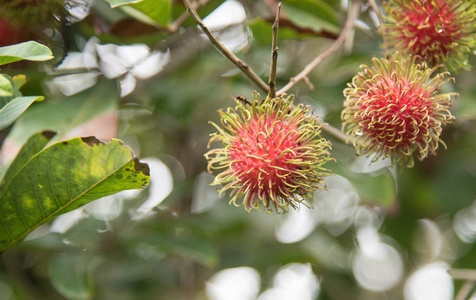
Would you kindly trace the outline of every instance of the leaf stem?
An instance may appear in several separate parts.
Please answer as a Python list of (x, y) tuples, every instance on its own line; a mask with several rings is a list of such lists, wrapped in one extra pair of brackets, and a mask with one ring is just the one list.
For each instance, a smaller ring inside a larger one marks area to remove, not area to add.
[(213, 45), (226, 57), (232, 62), (251, 80), (267, 93), (269, 93), (269, 86), (255, 73), (253, 71), (246, 62), (240, 59), (233, 53), (222, 43), (214, 36), (203, 22), (196, 11), (192, 6), (188, 0), (183, 0), (186, 7), (189, 12), (195, 20), (199, 26), (207, 36)]
[(305, 80), (310, 72), (326, 58), (335, 52), (344, 42), (348, 32), (353, 28), (355, 20), (357, 19), (360, 12), (361, 4), (361, 0), (354, 0), (351, 8), (346, 22), (340, 34), (333, 44), (324, 52), (319, 55), (312, 61), (298, 74), (294, 77), (290, 79), (289, 83), (277, 92), (277, 96), (283, 95), (293, 87), (297, 83), (302, 80)]
[(268, 85), (270, 90), (269, 93), (270, 98), (275, 98), (276, 96), (276, 72), (277, 68), (278, 50), (279, 49), (277, 45), (278, 39), (279, 20), (281, 8), (281, 3), (279, 3), (277, 12), (275, 20), (272, 26), (272, 43), (271, 60), (270, 75)]

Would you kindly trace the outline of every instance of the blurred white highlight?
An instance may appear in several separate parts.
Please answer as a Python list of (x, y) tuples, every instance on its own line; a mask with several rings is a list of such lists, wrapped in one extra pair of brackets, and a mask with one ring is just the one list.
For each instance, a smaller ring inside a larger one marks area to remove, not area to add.
[(213, 207), (213, 205), (219, 201), (220, 199), (215, 187), (209, 185), (214, 179), (214, 177), (206, 172), (201, 172), (196, 178), (194, 187), (193, 196), (191, 207), (191, 213), (201, 213), (206, 211)]
[(390, 158), (380, 159), (374, 162), (372, 162), (373, 156), (368, 157), (366, 156), (359, 156), (354, 159), (354, 160), (350, 168), (352, 172), (359, 173), (373, 173), (379, 171), (388, 167), (391, 165), (391, 160)]
[(87, 204), (82, 207), (59, 216), (51, 223), (50, 232), (62, 233), (66, 232), (80, 221), (80, 220), (89, 216), (93, 217), (99, 220), (104, 220), (106, 223), (115, 219), (121, 214), (123, 205), (122, 206), (122, 201), (135, 198), (141, 190), (126, 190), (115, 194), (98, 199)]
[(141, 159), (148, 164), (150, 169), (150, 183), (148, 188), (149, 192), (149, 196), (147, 200), (141, 205), (133, 215), (132, 219), (135, 220), (145, 217), (153, 213), (153, 209), (158, 205), (172, 192), (173, 188), (173, 177), (171, 172), (167, 166), (163, 162), (158, 159), (154, 158)]
[(338, 236), (347, 230), (353, 223), (356, 211), (360, 200), (355, 190), (350, 182), (344, 177), (337, 175), (326, 177), (327, 186), (327, 190), (317, 190), (315, 193), (315, 210), (321, 225), (325, 227), (333, 236)]
[(151, 51), (147, 45), (143, 44), (123, 45), (107, 44), (101, 45), (97, 38), (91, 38), (85, 45), (82, 52), (70, 52), (66, 57), (62, 63), (57, 69), (59, 71), (67, 71), (75, 73), (56, 77), (52, 81), (53, 85), (50, 84), (50, 88), (58, 88), (64, 95), (69, 96), (78, 93), (96, 84), (98, 75), (102, 74), (109, 79), (119, 78), (121, 86), (121, 98), (135, 90), (137, 79), (147, 79), (159, 73), (170, 60), (169, 52)]
[(423, 254), (426, 261), (434, 261), (440, 256), (444, 244), (443, 235), (436, 223), (428, 219), (423, 219), (418, 221), (420, 228), (422, 232), (421, 236), (415, 241), (415, 248)]
[(403, 262), (401, 257), (397, 250), (391, 246), (382, 242), (379, 234), (374, 227), (368, 226), (360, 229), (357, 233), (357, 237), (359, 245), (353, 259), (352, 268), (355, 278), (362, 287), (368, 290), (377, 291), (385, 291), (397, 285), (400, 281), (403, 274)]
[(273, 283), (273, 287), (265, 291), (259, 296), (258, 300), (287, 300), (291, 299), (308, 300), (316, 299), (319, 293), (319, 282), (312, 270), (310, 264), (291, 263), (281, 268), (276, 274)]
[[(100, 59), (99, 66), (103, 74), (108, 78), (116, 78), (124, 76), (121, 82), (121, 97), (124, 97), (134, 90), (135, 86), (135, 77), (142, 79), (147, 79), (160, 72), (163, 68), (170, 60), (170, 56), (168, 51), (164, 53), (157, 51), (151, 51), (147, 45), (143, 44), (138, 44), (123, 46), (112, 44), (106, 44), (104, 45), (96, 44), (96, 50)], [(126, 77), (130, 78), (124, 79)]]
[(243, 6), (239, 1), (233, 0), (227, 0), (205, 18), (202, 20), (211, 32), (212, 31), (219, 41), (223, 43), (231, 52), (238, 51), (244, 48), (248, 43), (250, 36), (247, 26), (243, 24), (246, 19), (246, 13)]
[(453, 226), (454, 230), (457, 235), (463, 242), (468, 243), (472, 243), (476, 241), (476, 200), (470, 206), (463, 209), (457, 212), (454, 218), (453, 222)]
[(434, 263), (425, 265), (411, 275), (405, 284), (404, 291), (405, 300), (452, 300), (453, 298), (454, 288), (452, 278), (448, 273), (449, 265), (443, 262), (436, 262)]
[(225, 269), (216, 273), (206, 284), (206, 293), (210, 300), (255, 300), (259, 292), (261, 285), (261, 281), (259, 273), (254, 268), (248, 267), (238, 267), (236, 268)]
[(277, 240), (283, 243), (293, 243), (298, 242), (307, 237), (314, 229), (318, 222), (317, 217), (314, 210), (301, 206), (299, 210), (290, 209), (290, 211), (286, 214), (278, 216), (279, 225), (277, 226), (275, 234)]

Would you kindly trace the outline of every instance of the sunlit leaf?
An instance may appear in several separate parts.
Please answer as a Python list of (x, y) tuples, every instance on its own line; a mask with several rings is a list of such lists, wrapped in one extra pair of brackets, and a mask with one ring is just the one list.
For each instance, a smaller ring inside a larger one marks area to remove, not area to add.
[[(272, 39), (272, 24), (262, 19), (253, 19), (248, 25), (253, 33), (253, 38), (260, 43), (264, 45), (271, 43)], [(293, 30), (287, 28), (279, 27), (279, 40), (290, 39), (299, 39), (303, 36)]]
[(6, 76), (0, 74), (0, 96), (5, 97), (12, 96), (13, 94), (13, 87), (9, 79), (5, 77)]
[(323, 1), (317, 0), (288, 0), (283, 3), (282, 9), (284, 16), (297, 26), (303, 28), (309, 28), (318, 32), (324, 29), (333, 32), (339, 32), (338, 20), (337, 16), (332, 7)]
[(116, 110), (118, 96), (117, 85), (114, 81), (108, 80), (100, 80), (95, 87), (69, 97), (60, 98), (53, 102), (46, 102), (28, 109), (14, 125), (9, 136), (13, 142), (20, 145), (24, 143), (29, 136), (39, 130), (49, 130), (58, 132), (58, 136), (62, 136), (68, 131), (102, 114)]
[(394, 180), (389, 174), (385, 173), (374, 176), (373, 175), (361, 174), (354, 174), (354, 176), (346, 176), (352, 183), (354, 187), (357, 191), (362, 200), (366, 203), (381, 206), (385, 208), (389, 208), (395, 203), (396, 199), (396, 188)]
[(124, 11), (136, 19), (144, 23), (152, 25), (155, 23), (164, 26), (168, 26), (171, 16), (171, 11), (172, 5), (171, 0), (143, 0), (143, 1), (132, 3), (122, 7)]
[(0, 109), (0, 130), (5, 128), (12, 124), (31, 104), (36, 101), (40, 101), (44, 99), (44, 97), (36, 96), (29, 96), (25, 97), (19, 97), (12, 100), (7, 104)]
[(55, 132), (49, 131), (41, 131), (31, 135), (19, 152), (11, 163), (8, 169), (2, 179), (2, 181), (0, 184), (0, 190), (2, 185), (6, 182), (10, 182), (15, 175), (24, 167), (33, 156), (42, 150), (55, 134)]
[(23, 60), (38, 61), (44, 61), (52, 59), (53, 57), (51, 50), (48, 47), (33, 41), (26, 42), (10, 46), (0, 47), (0, 65), (6, 64)]
[(19, 75), (15, 75), (12, 79), (17, 89), (19, 89), (27, 82), (27, 78), (26, 75), (20, 74)]
[(91, 299), (94, 292), (93, 287), (93, 273), (100, 260), (73, 253), (63, 255), (57, 256), (52, 259), (49, 266), (49, 276), (53, 285), (58, 292), (68, 299)]
[(0, 251), (21, 240), (35, 228), (56, 216), (70, 211), (102, 197), (116, 193), (123, 190), (141, 188), (149, 183), (149, 167), (134, 157), (130, 149), (117, 139), (105, 144), (93, 137), (86, 138), (76, 138), (51, 145), (35, 155), (13, 176), (5, 177), (0, 189)]
[(5, 83), (5, 84), (10, 86), (12, 91), (13, 92), (8, 94), (10, 95), (0, 95), (0, 108), (3, 107), (15, 98), (21, 97), (22, 95), (20, 91), (19, 90), (19, 86), (17, 86), (13, 78), (5, 74), (1, 74), (0, 76), (5, 79), (10, 83)]
[(144, 0), (106, 0), (111, 6), (113, 8), (123, 5), (132, 4), (130, 3), (135, 3), (143, 1)]

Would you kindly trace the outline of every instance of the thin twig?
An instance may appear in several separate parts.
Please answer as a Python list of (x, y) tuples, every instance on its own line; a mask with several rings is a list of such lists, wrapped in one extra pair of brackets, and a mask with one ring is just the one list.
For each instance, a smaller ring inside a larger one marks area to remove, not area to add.
[[(186, 9), (172, 24), (171, 22), (167, 28), (167, 29), (170, 33), (174, 33), (178, 30), (182, 23), (186, 21), (190, 15)], [(192, 4), (195, 10), (207, 4), (210, 0), (202, 0), (194, 2)]]
[(384, 20), (382, 14), (377, 5), (375, 1), (373, 0), (368, 0), (368, 3), (376, 14), (380, 24), (383, 24), (384, 22)]
[(331, 135), (347, 144), (352, 144), (354, 139), (353, 138), (348, 136), (340, 130), (339, 129), (320, 120), (318, 120), (318, 123), (322, 126), (321, 129)]
[(457, 295), (456, 294), (455, 300), (465, 300), (471, 292), (473, 289), (476, 283), (476, 282), (471, 280), (467, 280), (460, 289)]
[(384, 27), (385, 20), (379, 8), (374, 0), (368, 0), (368, 4), (372, 7), (373, 10), (376, 14), (379, 21), (379, 26), (378, 26), (381, 31), (381, 34), (383, 41), (382, 45), (384, 52), (388, 52), (387, 45), (386, 41), (385, 26)]
[(349, 15), (344, 27), (339, 36), (335, 41), (326, 51), (322, 53), (318, 56), (304, 68), (301, 72), (291, 79), (289, 83), (277, 92), (277, 96), (283, 95), (293, 87), (297, 83), (302, 80), (320, 63), (327, 57), (332, 54), (341, 46), (345, 39), (349, 30), (351, 30), (354, 25), (354, 23), (358, 16), (360, 12), (361, 4), (361, 0), (354, 0), (352, 7), (350, 10)]
[(277, 44), (278, 40), (279, 19), (281, 8), (281, 3), (279, 3), (277, 12), (275, 20), (272, 27), (272, 43), (271, 60), (270, 75), (268, 84), (270, 89), (269, 94), (270, 98), (275, 98), (276, 94), (276, 74), (277, 66), (278, 52), (278, 48)]
[(269, 86), (257, 75), (252, 70), (244, 61), (240, 59), (233, 53), (222, 43), (214, 36), (203, 22), (196, 11), (192, 6), (188, 0), (183, 0), (189, 12), (203, 31), (207, 36), (214, 46), (224, 55), (238, 67), (243, 73), (263, 90), (267, 93), (269, 93)]
[(476, 281), (476, 270), (474, 269), (451, 269), (447, 272), (455, 279), (462, 279), (467, 280)]

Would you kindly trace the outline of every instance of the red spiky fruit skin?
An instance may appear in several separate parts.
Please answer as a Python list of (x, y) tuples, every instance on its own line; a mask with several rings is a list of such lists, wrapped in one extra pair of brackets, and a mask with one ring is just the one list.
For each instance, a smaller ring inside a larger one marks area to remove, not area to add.
[(226, 111), (219, 111), (222, 127), (212, 123), (217, 128), (218, 132), (212, 135), (210, 142), (221, 141), (224, 147), (211, 150), (204, 156), (209, 160), (208, 167), (211, 174), (213, 169), (223, 170), (215, 178), (213, 185), (222, 185), (221, 194), (228, 190), (232, 198), (230, 202), (237, 205), (236, 201), (243, 196), (243, 204), (248, 212), (254, 209), (264, 208), (268, 212), (272, 211), (269, 207), (273, 206), (277, 212), (288, 212), (288, 207), (297, 208), (300, 203), (312, 196), (314, 191), (325, 186), (324, 178), (330, 172), (322, 167), (330, 158), (331, 145), (328, 141), (320, 137), (320, 127), (316, 118), (309, 115), (307, 106), (301, 105), (293, 106), (290, 98), (286, 99), (279, 98), (271, 99), (267, 98), (263, 102), (257, 99), (252, 102), (237, 102), (238, 106), (234, 109), (230, 108)]
[(384, 38), (384, 48), (388, 49), (388, 54), (397, 51), (407, 54), (417, 55), (430, 66), (444, 65), (448, 70), (453, 71), (470, 68), (468, 61), (469, 55), (476, 45), (476, 4), (474, 0), (418, 0), (414, 1), (404, 0), (390, 0), (384, 3), (384, 8), (387, 13), (386, 19), (387, 23), (382, 25), (381, 32)]
[(440, 138), (442, 126), (451, 123), (454, 118), (449, 111), (454, 93), (440, 93), (440, 87), (449, 80), (447, 72), (434, 74), (435, 68), (428, 68), (424, 62), (416, 63), (415, 58), (402, 56), (397, 52), (389, 59), (373, 58), (373, 66), (362, 65), (363, 72), (358, 73), (344, 91), (345, 100), (342, 114), (343, 130), (350, 138), (359, 155), (373, 155), (373, 163), (381, 158), (391, 157), (391, 165), (400, 162), (403, 167), (410, 167), (414, 165), (413, 153), (418, 151), (418, 159), (422, 160), (430, 154), (435, 155), (439, 144), (446, 146)]

